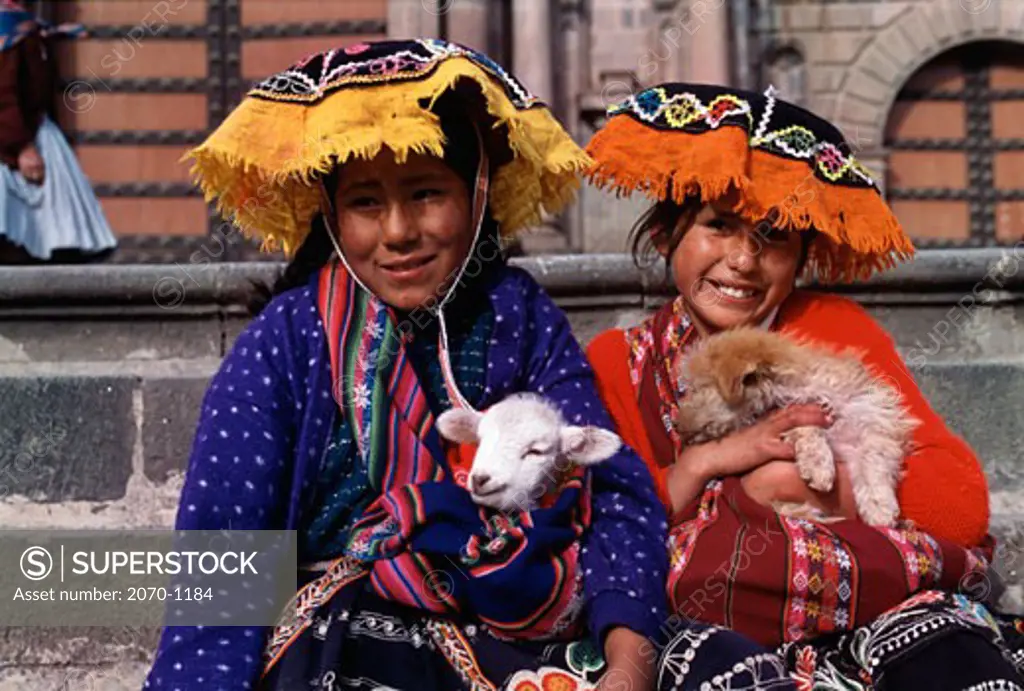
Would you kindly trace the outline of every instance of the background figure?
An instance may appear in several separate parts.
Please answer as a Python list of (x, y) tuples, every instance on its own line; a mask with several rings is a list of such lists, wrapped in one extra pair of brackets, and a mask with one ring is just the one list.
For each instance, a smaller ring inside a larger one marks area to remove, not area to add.
[(0, 260), (7, 263), (94, 256), (114, 249), (116, 240), (88, 181), (82, 171), (72, 149), (51, 116), (56, 77), (55, 58), (47, 43), (53, 37), (81, 34), (78, 27), (51, 27), (41, 23), (29, 12), (11, 0), (0, 0), (0, 163), (0, 256)]

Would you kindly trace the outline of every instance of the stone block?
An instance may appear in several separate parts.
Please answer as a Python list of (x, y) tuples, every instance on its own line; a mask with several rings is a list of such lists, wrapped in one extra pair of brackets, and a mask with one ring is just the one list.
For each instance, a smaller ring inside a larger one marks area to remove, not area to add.
[(8, 663), (0, 673), (0, 691), (136, 691), (142, 687), (150, 667), (149, 663), (122, 663), (95, 667), (73, 666), (28, 665), (22, 666), (15, 663)]
[(231, 316), (223, 321), (223, 342), (224, 354), (228, 353), (232, 348), (239, 335), (245, 330), (251, 321), (251, 318), (244, 316)]
[(1024, 364), (996, 363), (966, 363), (962, 364), (928, 364), (914, 370), (914, 374), (923, 393), (936, 411), (953, 431), (963, 437), (981, 459), (992, 487), (1005, 491), (1024, 490), (1024, 420), (1020, 413), (1024, 408)]
[(877, 29), (885, 27), (891, 24), (910, 7), (915, 7), (914, 3), (894, 2), (888, 1), (870, 5), (868, 9), (870, 16), (870, 25)]
[(957, 3), (951, 3), (951, 7), (947, 9), (954, 24), (962, 33), (971, 34), (978, 34), (991, 33), (997, 29), (1000, 16), (999, 4), (998, 0), (957, 0)]
[(825, 64), (850, 65), (856, 61), (873, 37), (870, 31), (832, 31), (827, 34), (821, 34), (820, 40), (815, 42), (816, 49), (813, 55), (809, 46), (807, 58), (809, 62), (819, 62)]
[(885, 31), (880, 37), (876, 44), (878, 52), (884, 54), (886, 61), (892, 65), (892, 72), (888, 79), (889, 83), (895, 86), (897, 81), (904, 79), (909, 75), (905, 74), (909, 66), (916, 64), (917, 58), (923, 49), (912, 42), (907, 33), (901, 26), (897, 25)]
[(133, 397), (135, 383), (134, 379), (114, 377), (26, 377), (0, 379), (0, 420), (4, 421), (0, 436), (0, 491), (3, 495), (18, 494), (39, 502), (59, 502), (71, 500), (113, 500), (124, 496), (127, 482), (132, 470), (132, 456), (137, 434)]
[[(120, 361), (135, 360), (185, 359), (220, 355), (221, 335), (219, 320), (213, 315), (178, 318), (163, 314), (160, 318), (107, 319), (82, 318), (63, 320), (56, 324), (48, 320), (0, 320), (0, 362)], [(59, 331), (60, 337), (54, 337), (55, 331)]]
[(1024, 306), (994, 308), (976, 305), (969, 290), (957, 300), (959, 304), (938, 306), (922, 305), (911, 309), (880, 306), (870, 308), (871, 315), (889, 332), (903, 356), (911, 366), (922, 363), (962, 362), (966, 360), (1004, 360), (1018, 356), (1024, 349)]
[(900, 16), (896, 21), (894, 28), (900, 31), (902, 35), (915, 50), (915, 63), (919, 61), (920, 57), (925, 54), (931, 54), (940, 40), (931, 24), (926, 18), (927, 7), (922, 4), (915, 4), (912, 10)]
[(843, 86), (843, 96), (854, 97), (874, 105), (880, 106), (884, 103), (889, 91), (889, 86), (887, 82), (882, 82), (877, 76), (867, 73), (858, 67), (850, 70)]
[(847, 72), (845, 68), (837, 66), (815, 65), (808, 70), (808, 88), (811, 93), (833, 93), (838, 92), (841, 88)]
[[(959, 6), (953, 3), (941, 2), (928, 3), (927, 8), (921, 14), (923, 20), (922, 24), (926, 24), (934, 35), (940, 45), (946, 45), (970, 29), (969, 21), (960, 16), (964, 14)], [(948, 5), (953, 5), (956, 9), (952, 13)]]
[(1016, 2), (1007, 2), (1003, 2), (997, 3), (997, 7), (1000, 14), (998, 21), (999, 25), (1008, 33), (1012, 35), (1020, 36), (1024, 35), (1024, 3)]
[[(993, 563), (997, 578), (977, 583), (977, 587), (982, 590), (981, 595), (985, 597), (987, 590), (991, 590), (1001, 612), (1024, 616), (1024, 513), (998, 514), (993, 513), (990, 523), (990, 532), (997, 542)], [(1024, 496), (1017, 496), (1018, 506), (1024, 505)]]
[(811, 30), (816, 31), (821, 29), (824, 23), (824, 8), (821, 4), (807, 3), (802, 3), (797, 5), (776, 8), (780, 16), (778, 26), (783, 30), (806, 31)]
[(858, 63), (860, 69), (877, 79), (886, 93), (893, 89), (898, 88), (900, 79), (905, 68), (905, 63), (892, 57), (883, 47), (883, 41), (878, 40), (867, 50)]
[(565, 308), (574, 336), (584, 349), (598, 334), (609, 329), (618, 328), (626, 328), (637, 324), (653, 311), (642, 307), (610, 306), (605, 310), (575, 310), (568, 304)]
[(584, 216), (583, 224), (584, 230), (583, 245), (586, 252), (603, 252), (620, 253), (628, 251), (628, 235), (635, 222), (650, 205), (650, 201), (642, 195), (637, 194), (630, 198), (616, 198), (615, 194), (586, 185), (580, 192), (580, 207)]
[(144, 473), (149, 480), (160, 483), (164, 482), (170, 472), (186, 468), (201, 407), (202, 401), (208, 385), (208, 379), (150, 379), (143, 381), (142, 388), (144, 416), (142, 429), (144, 456)]
[(125, 627), (68, 627), (60, 628), (38, 627), (0, 627), (0, 659), (22, 665), (52, 665), (58, 667), (73, 665), (86, 667), (135, 662), (140, 663), (148, 661), (158, 641), (159, 628)]
[(872, 142), (882, 141), (880, 137), (873, 136), (869, 129), (865, 133), (865, 128), (876, 126), (884, 119), (884, 112), (879, 103), (870, 103), (857, 96), (849, 95), (845, 92), (837, 98), (833, 115), (833, 122), (848, 136), (853, 132), (861, 132), (860, 139)]
[(819, 116), (834, 122), (834, 116), (839, 100), (839, 96), (833, 93), (829, 94), (812, 94), (808, 106), (810, 110)]
[(870, 27), (871, 23), (870, 6), (859, 4), (834, 4), (836, 5), (825, 5), (823, 26), (824, 30), (847, 29), (853, 29), (862, 30)]

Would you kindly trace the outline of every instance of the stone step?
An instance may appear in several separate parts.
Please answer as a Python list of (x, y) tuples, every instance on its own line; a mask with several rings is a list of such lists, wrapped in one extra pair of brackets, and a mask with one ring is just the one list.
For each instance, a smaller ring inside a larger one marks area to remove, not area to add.
[(81, 627), (71, 628), (12, 627), (0, 629), (0, 660), (4, 661), (0, 674), (0, 691), (139, 691), (148, 671), (159, 634), (159, 629), (124, 627)]

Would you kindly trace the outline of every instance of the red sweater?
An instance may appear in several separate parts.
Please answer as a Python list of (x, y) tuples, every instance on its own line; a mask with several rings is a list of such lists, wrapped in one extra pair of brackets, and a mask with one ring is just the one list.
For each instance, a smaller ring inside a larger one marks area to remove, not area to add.
[(51, 64), (43, 57), (47, 49), (42, 38), (35, 32), (27, 36), (12, 48), (0, 52), (0, 162), (16, 169), (19, 154), (24, 147), (33, 141), (45, 115), (48, 111), (53, 87)]
[[(829, 294), (795, 291), (778, 313), (782, 331), (801, 334), (822, 344), (840, 348), (851, 346), (864, 350), (866, 363), (899, 387), (905, 405), (921, 422), (914, 435), (915, 450), (906, 460), (906, 474), (897, 490), (904, 516), (916, 522), (927, 532), (965, 546), (979, 545), (988, 532), (989, 504), (986, 479), (978, 459), (968, 445), (950, 430), (925, 399), (899, 355), (891, 338), (860, 305), (849, 299)], [(670, 464), (662, 465), (655, 458), (643, 423), (628, 367), (629, 350), (622, 330), (614, 329), (598, 335), (588, 348), (588, 356), (595, 370), (599, 392), (625, 442), (642, 456), (654, 476), (663, 501), (670, 507), (665, 481)]]

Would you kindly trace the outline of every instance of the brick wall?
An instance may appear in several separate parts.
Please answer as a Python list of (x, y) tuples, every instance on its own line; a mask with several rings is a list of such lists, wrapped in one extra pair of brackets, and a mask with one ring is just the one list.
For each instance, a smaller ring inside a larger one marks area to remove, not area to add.
[[(897, 95), (916, 71), (944, 51), (973, 41), (1004, 39), (1020, 43), (1024, 38), (1024, 3), (986, 0), (929, 0), (829, 3), (782, 0), (773, 4), (771, 40), (795, 46), (805, 58), (808, 77), (808, 104), (811, 109), (837, 122), (848, 136), (858, 137), (868, 154), (884, 146), (886, 126)], [(943, 119), (936, 114), (936, 127)]]
[(61, 101), (60, 122), (72, 138), (85, 173), (98, 188), (103, 208), (122, 243), (121, 261), (140, 258), (130, 250), (144, 245), (141, 235), (163, 244), (190, 238), (199, 246), (209, 229), (208, 207), (190, 186), (188, 166), (178, 159), (222, 121), (250, 84), (314, 52), (361, 39), (383, 36), (388, 0), (285, 0), (71, 0), (55, 3), (58, 20), (84, 23), (93, 36), (62, 45), (58, 53), (62, 77), (70, 84)]

